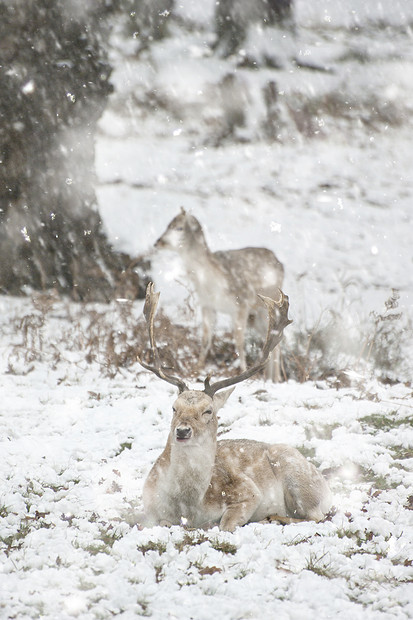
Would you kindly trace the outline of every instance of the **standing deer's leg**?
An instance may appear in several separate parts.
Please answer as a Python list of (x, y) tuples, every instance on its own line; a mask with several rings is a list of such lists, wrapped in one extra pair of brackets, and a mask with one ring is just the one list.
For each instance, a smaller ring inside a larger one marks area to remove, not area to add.
[(279, 344), (274, 350), (272, 354), (272, 356), (274, 360), (273, 377), (272, 377), (274, 382), (280, 382), (281, 380), (281, 348)]
[(244, 371), (246, 368), (245, 345), (245, 335), (248, 319), (249, 313), (247, 307), (239, 307), (234, 327), (234, 337), (236, 349), (239, 357), (241, 370)]
[(205, 306), (202, 310), (202, 339), (201, 352), (199, 360), (199, 366), (202, 367), (205, 365), (206, 359), (212, 344), (212, 337), (216, 319), (216, 314), (214, 310)]
[(265, 369), (265, 379), (275, 382), (281, 382), (281, 355), (280, 346), (278, 345), (273, 351), (270, 356), (267, 365)]
[[(271, 353), (264, 371), (264, 376), (266, 380), (276, 382), (281, 382), (281, 352), (280, 345), (277, 345)], [(254, 313), (254, 325), (260, 335), (264, 336), (266, 325), (266, 318), (264, 312), (259, 308), (257, 308)]]

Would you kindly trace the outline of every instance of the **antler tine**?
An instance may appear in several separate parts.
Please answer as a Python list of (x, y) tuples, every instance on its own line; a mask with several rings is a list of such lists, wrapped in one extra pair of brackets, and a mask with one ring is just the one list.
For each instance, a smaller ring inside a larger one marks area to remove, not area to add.
[(178, 387), (180, 393), (189, 389), (187, 385), (179, 378), (165, 373), (165, 372), (161, 365), (158, 349), (157, 350), (154, 334), (154, 319), (159, 299), (160, 294), (159, 292), (155, 293), (153, 282), (149, 282), (147, 286), (143, 312), (148, 328), (148, 334), (154, 362), (153, 366), (146, 364), (138, 355), (137, 358), (138, 362), (147, 370), (151, 371), (160, 378)]
[(154, 293), (154, 284), (150, 281), (147, 286), (143, 311), (144, 316), (148, 327), (148, 331), (149, 339), (154, 359), (156, 362), (159, 358), (158, 350), (157, 350), (154, 337), (154, 319), (160, 295), (160, 292)]
[[(289, 299), (279, 288), (280, 295), (280, 299), (276, 301), (268, 297), (258, 295), (263, 302), (267, 309), (268, 315), (268, 329), (265, 343), (258, 361), (254, 366), (246, 370), (239, 375), (210, 384), (210, 378), (209, 376), (204, 380), (205, 393), (212, 397), (217, 391), (243, 381), (249, 378), (264, 368), (271, 352), (282, 339), (284, 329), (292, 322), (288, 317)], [(279, 318), (277, 321), (277, 307), (278, 309)]]

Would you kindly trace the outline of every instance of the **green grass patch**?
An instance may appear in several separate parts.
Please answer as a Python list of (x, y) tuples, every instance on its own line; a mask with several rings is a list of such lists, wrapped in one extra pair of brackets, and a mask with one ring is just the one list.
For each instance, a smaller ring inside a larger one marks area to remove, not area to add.
[(314, 447), (310, 447), (300, 446), (297, 448), (302, 455), (306, 458), (309, 458), (310, 460), (314, 459), (315, 455), (316, 455), (316, 451)]
[(291, 540), (283, 544), (288, 547), (297, 546), (301, 544), (309, 542), (311, 540), (311, 536), (305, 536), (297, 535)]
[(206, 542), (209, 542), (210, 546), (214, 549), (224, 554), (235, 555), (238, 549), (237, 546), (227, 541), (222, 541), (217, 538), (208, 538), (205, 534), (201, 533), (193, 533), (186, 532), (182, 540), (175, 543), (175, 546), (178, 551), (183, 551), (186, 547), (200, 545)]
[(311, 551), (305, 568), (319, 576), (329, 578), (333, 578), (338, 575), (332, 571), (331, 561), (327, 561), (328, 553), (326, 552), (322, 554), (323, 555), (318, 556)]
[(385, 415), (378, 414), (374, 414), (362, 417), (359, 421), (364, 429), (372, 429), (374, 435), (381, 431), (385, 432), (395, 428), (399, 428), (401, 426), (411, 426), (413, 423), (413, 417), (398, 418), (396, 417), (397, 411), (392, 411)]
[(235, 555), (238, 549), (237, 546), (227, 541), (221, 541), (218, 539), (211, 539), (210, 544), (211, 542), (211, 547), (216, 550), (228, 555)]
[(175, 542), (175, 548), (181, 553), (186, 547), (193, 546), (201, 545), (205, 542), (209, 542), (209, 538), (202, 533), (192, 533), (186, 532), (182, 540)]
[(122, 443), (121, 443), (118, 449), (115, 453), (115, 457), (119, 456), (124, 450), (131, 450), (132, 448), (132, 441), (126, 441)]
[(48, 529), (55, 526), (51, 523), (44, 521), (47, 513), (40, 513), (36, 511), (34, 514), (27, 515), (23, 517), (16, 532), (0, 538), (0, 545), (3, 546), (6, 555), (15, 550), (21, 549), (28, 534), (33, 530)]
[(148, 541), (147, 543), (140, 545), (137, 547), (140, 552), (144, 555), (148, 552), (150, 551), (154, 551), (158, 552), (159, 556), (166, 552), (167, 544), (163, 542), (159, 541)]
[(4, 505), (0, 505), (0, 518), (4, 518), (8, 516), (9, 512), (8, 507)]
[(405, 460), (412, 459), (413, 457), (413, 449), (411, 448), (405, 448), (401, 446), (392, 446), (390, 449), (393, 459), (398, 460)]
[(378, 490), (385, 490), (394, 489), (398, 487), (399, 483), (395, 481), (391, 481), (389, 476), (375, 474), (372, 470), (368, 468), (360, 467), (360, 471), (362, 476), (365, 481), (371, 483), (374, 488)]
[(100, 538), (105, 546), (112, 548), (114, 543), (122, 538), (122, 534), (118, 531), (116, 529), (112, 524), (107, 527), (101, 527), (100, 532)]

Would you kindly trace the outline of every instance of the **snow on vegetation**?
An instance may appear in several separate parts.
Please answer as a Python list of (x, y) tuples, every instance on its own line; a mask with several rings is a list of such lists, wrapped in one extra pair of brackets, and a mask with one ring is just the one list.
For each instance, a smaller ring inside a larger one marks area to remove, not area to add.
[[(390, 9), (382, 2), (346, 2), (296, 3), (297, 31), (268, 66), (262, 66), (269, 34), (259, 38), (252, 28), (242, 53), (225, 59), (210, 52), (214, 2), (180, 1), (178, 35), (160, 40), (136, 56), (134, 38), (126, 46), (118, 31), (114, 33), (115, 93), (101, 123), (97, 151), (99, 208), (111, 242), (120, 250), (147, 255), (181, 205), (200, 219), (212, 250), (255, 245), (269, 247), (284, 264), (293, 323), (286, 331), (283, 352), (289, 381), (277, 385), (256, 379), (239, 385), (220, 413), (219, 438), (244, 438), (294, 445), (326, 475), (333, 493), (335, 510), (323, 523), (255, 523), (227, 532), (139, 526), (144, 479), (167, 440), (175, 389), (140, 369), (135, 354), (147, 345), (141, 317), (142, 302), (82, 306), (39, 295), (29, 299), (0, 298), (0, 618), (106, 619), (112, 617), (278, 619), (324, 618), (384, 620), (413, 618), (413, 512), (412, 271), (411, 79), (411, 1), (396, 0)], [(175, 256), (152, 253), (153, 275), (162, 300), (161, 346), (169, 346), (193, 388), (205, 370), (194, 369), (199, 341), (199, 314), (187, 310), (196, 307)], [(207, 370), (225, 376), (226, 356), (218, 367), (211, 363)], [(303, 57), (319, 68), (301, 69), (294, 60)], [(261, 70), (239, 62), (247, 55)]]
[(2, 551), (1, 576), (1, 617), (106, 618), (112, 615), (165, 617), (210, 618), (214, 613), (227, 618), (268, 617), (294, 618), (311, 613), (319, 617), (408, 618), (412, 613), (412, 462), (411, 389), (400, 385), (385, 388), (373, 381), (362, 387), (336, 390), (323, 383), (273, 385), (255, 381), (239, 386), (220, 415), (220, 437), (244, 437), (273, 442), (287, 442), (297, 447), (324, 471), (329, 479), (337, 512), (323, 523), (275, 524), (250, 524), (229, 535), (216, 529), (188, 531), (181, 527), (140, 529), (133, 524), (142, 508), (141, 495), (144, 478), (167, 438), (174, 388), (144, 373), (124, 372), (112, 379), (103, 376), (95, 364), (61, 362), (55, 370), (39, 362), (29, 375), (2, 374), (0, 536)]

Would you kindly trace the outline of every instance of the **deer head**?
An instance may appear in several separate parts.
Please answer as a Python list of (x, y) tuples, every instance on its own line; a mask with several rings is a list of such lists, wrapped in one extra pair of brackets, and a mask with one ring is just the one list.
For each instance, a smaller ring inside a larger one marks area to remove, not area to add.
[(201, 225), (195, 217), (189, 214), (181, 206), (181, 212), (170, 222), (165, 231), (155, 243), (155, 248), (169, 249), (177, 251), (185, 250), (189, 250), (194, 247), (199, 248), (199, 244), (206, 246), (205, 238), (202, 229)]
[(206, 441), (210, 440), (215, 444), (218, 424), (217, 412), (224, 404), (232, 392), (234, 387), (211, 397), (202, 391), (192, 390), (188, 390), (181, 393), (173, 404), (173, 415), (170, 432), (170, 440), (172, 445), (178, 445), (186, 448), (204, 446)]
[[(249, 378), (263, 369), (271, 352), (282, 339), (284, 329), (292, 322), (288, 317), (289, 300), (287, 296), (280, 290), (280, 297), (278, 301), (259, 295), (267, 310), (268, 316), (268, 327), (266, 340), (258, 361), (251, 367), (237, 375), (212, 383), (208, 375), (204, 382), (204, 390), (190, 390), (184, 381), (168, 372), (162, 367), (154, 336), (154, 318), (160, 293), (154, 293), (154, 283), (148, 283), (143, 313), (147, 324), (153, 360), (153, 365), (146, 364), (139, 356), (137, 361), (146, 369), (152, 372), (165, 381), (177, 387), (180, 393), (174, 404), (174, 419), (173, 426), (175, 434), (174, 439), (179, 443), (189, 441), (201, 429), (212, 423), (215, 428), (217, 423), (216, 413), (224, 404), (233, 390), (217, 394), (221, 390), (235, 385)], [(187, 422), (186, 416), (188, 411), (192, 411), (193, 426)]]

